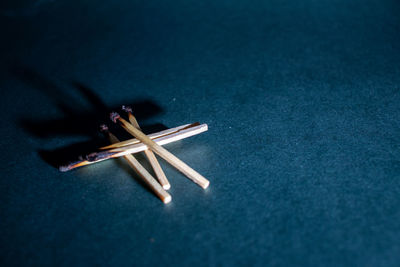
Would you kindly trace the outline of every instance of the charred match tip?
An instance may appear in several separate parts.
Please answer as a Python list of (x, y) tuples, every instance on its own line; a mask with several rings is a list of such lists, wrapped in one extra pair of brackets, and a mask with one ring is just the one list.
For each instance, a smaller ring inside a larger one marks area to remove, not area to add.
[(107, 159), (111, 157), (115, 154), (117, 153), (113, 152), (115, 153), (109, 152), (104, 151), (102, 152), (96, 152), (86, 155), (85, 158), (86, 161), (92, 162), (100, 160)]
[(62, 172), (65, 172), (70, 170), (70, 167), (68, 166), (59, 166), (59, 170)]
[(116, 112), (111, 112), (110, 114), (110, 118), (115, 124), (117, 121), (120, 117), (120, 115)]
[(101, 125), (100, 126), (100, 131), (103, 132), (107, 132), (109, 129), (107, 125), (103, 124)]
[(132, 108), (129, 106), (122, 105), (122, 110), (128, 113), (132, 113)]

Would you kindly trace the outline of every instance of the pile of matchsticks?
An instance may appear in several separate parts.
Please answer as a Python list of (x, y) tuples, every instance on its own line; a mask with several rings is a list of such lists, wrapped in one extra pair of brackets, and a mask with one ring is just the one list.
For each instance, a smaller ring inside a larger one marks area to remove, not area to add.
[[(209, 181), (178, 158), (161, 146), (179, 140), (207, 131), (208, 128), (206, 124), (193, 123), (184, 125), (159, 132), (147, 135), (142, 132), (136, 118), (133, 116), (131, 107), (122, 106), (122, 110), (128, 113), (129, 118), (129, 122), (122, 118), (115, 112), (110, 113), (110, 118), (113, 122), (118, 124), (135, 138), (120, 142), (115, 135), (111, 133), (106, 125), (101, 125), (100, 129), (108, 138), (111, 143), (111, 145), (100, 148), (98, 152), (91, 153), (80, 160), (58, 168), (63, 172), (71, 170), (78, 167), (84, 166), (113, 158), (123, 157), (149, 187), (165, 204), (171, 202), (172, 198), (170, 194), (166, 192), (171, 186), (162, 169), (154, 153), (158, 155), (184, 174), (190, 179), (205, 190), (209, 185)], [(133, 154), (144, 151), (145, 155), (156, 175), (157, 180), (144, 168), (132, 154)]]

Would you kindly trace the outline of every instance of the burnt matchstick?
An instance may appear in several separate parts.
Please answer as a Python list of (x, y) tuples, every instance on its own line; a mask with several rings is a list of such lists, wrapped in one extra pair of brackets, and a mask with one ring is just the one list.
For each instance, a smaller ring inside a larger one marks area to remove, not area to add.
[[(60, 166), (58, 170), (65, 172), (79, 167), (86, 166), (91, 164), (100, 162), (108, 159), (120, 157), (125, 155), (132, 154), (144, 151), (149, 148), (147, 146), (136, 139), (132, 139), (125, 141), (114, 144), (122, 144), (115, 147), (115, 148), (111, 146), (111, 148), (106, 147), (100, 148), (105, 150), (98, 152), (94, 152), (79, 160), (64, 166)], [(192, 123), (184, 125), (148, 135), (150, 138), (154, 139), (155, 142), (160, 145), (164, 145), (170, 143), (195, 135), (199, 134), (208, 130), (207, 124)]]
[(123, 128), (134, 136), (143, 143), (148, 146), (148, 148), (152, 150), (169, 163), (184, 174), (194, 182), (196, 183), (204, 189), (206, 189), (209, 185), (209, 181), (178, 158), (164, 148), (159, 145), (139, 130), (134, 127), (128, 122), (122, 118), (121, 118), (119, 114), (113, 111), (110, 115), (110, 119), (115, 123), (119, 122), (119, 123)]
[[(170, 194), (164, 190), (151, 174), (141, 165), (133, 155), (129, 154), (124, 156), (124, 160), (125, 158), (127, 160), (129, 164), (144, 181), (161, 200), (166, 204), (170, 202), (171, 202), (172, 198)], [(103, 133), (107, 135), (111, 143), (115, 143), (119, 142), (119, 141), (116, 136), (111, 133), (106, 125), (102, 125), (101, 124), (100, 129)]]
[[(158, 180), (164, 189), (168, 190), (171, 186), (157, 159), (154, 153), (154, 152), (149, 149), (144, 150), (145, 156), (146, 156), (150, 163), (150, 164), (154, 171)], [(133, 116), (131, 107), (122, 105), (122, 110), (123, 110), (128, 113), (130, 123), (136, 128), (140, 131), (141, 129), (135, 117)]]

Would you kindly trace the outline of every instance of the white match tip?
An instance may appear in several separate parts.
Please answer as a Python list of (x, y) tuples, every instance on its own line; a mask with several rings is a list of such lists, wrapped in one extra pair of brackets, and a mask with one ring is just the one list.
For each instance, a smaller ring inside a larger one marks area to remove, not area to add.
[(169, 194), (168, 196), (166, 196), (163, 200), (164, 204), (166, 204), (170, 202), (171, 202), (172, 198)]
[(204, 183), (202, 186), (203, 189), (207, 189), (210, 183), (208, 180), (205, 182)]
[(164, 188), (162, 189), (168, 190), (172, 187), (171, 186), (170, 184), (166, 184), (162, 186)]

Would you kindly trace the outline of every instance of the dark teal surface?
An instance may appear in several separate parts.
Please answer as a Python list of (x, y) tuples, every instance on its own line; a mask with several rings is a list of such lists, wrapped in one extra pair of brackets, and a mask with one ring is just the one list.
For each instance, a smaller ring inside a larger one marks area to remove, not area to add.
[[(72, 266), (76, 265), (125, 266), (400, 266), (400, 3), (394, 0), (266, 1), (43, 1), (7, 2), (0, 5), (1, 52), (0, 93), (1, 97), (0, 262), (1, 266)], [(165, 206), (141, 184), (136, 176), (123, 162), (109, 161), (66, 173), (59, 172), (50, 162), (57, 156), (70, 157), (70, 149), (78, 150), (99, 139), (96, 127), (101, 120), (108, 121), (106, 113), (122, 104), (132, 104), (140, 114), (139, 121), (142, 125), (172, 127), (197, 121), (210, 125), (207, 133), (165, 146), (210, 180), (210, 188), (204, 191), (162, 161), (163, 167), (172, 184), (173, 203)]]

